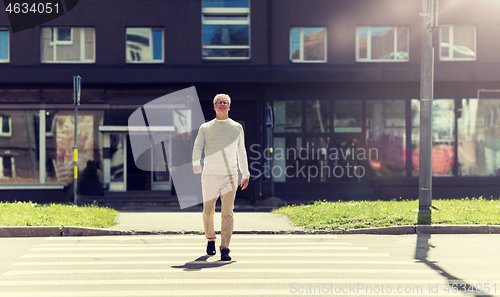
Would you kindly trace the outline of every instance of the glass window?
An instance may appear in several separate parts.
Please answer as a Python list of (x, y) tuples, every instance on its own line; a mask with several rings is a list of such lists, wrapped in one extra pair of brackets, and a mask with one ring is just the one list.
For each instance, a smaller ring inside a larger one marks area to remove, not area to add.
[(39, 183), (39, 146), (37, 141), (38, 137), (37, 132), (38, 127), (34, 120), (34, 116), (39, 111), (27, 110), (2, 110), (0, 123), (1, 127), (0, 140), (0, 183)]
[(126, 62), (129, 63), (163, 62), (163, 29), (147, 28), (126, 28)]
[(292, 62), (326, 62), (326, 28), (318, 27), (320, 28), (306, 27), (301, 27), (297, 28), (292, 28), (290, 34), (290, 58)]
[(457, 120), (458, 124), (458, 176), (500, 176), (500, 99), (461, 99), (461, 113)]
[(50, 28), (46, 27), (41, 29), (41, 58), (43, 63), (95, 63), (95, 32), (94, 28)]
[(362, 131), (362, 119), (361, 121), (362, 113), (362, 104), (361, 100), (338, 100), (333, 102), (334, 114), (334, 133), (347, 133), (351, 132), (358, 133)]
[(7, 29), (0, 29), (0, 63), (4, 63), (9, 62), (9, 30)]
[(266, 175), (267, 176), (273, 175), (274, 182), (283, 182), (305, 180), (308, 173), (300, 169), (304, 166), (304, 162), (308, 157), (308, 151), (303, 146), (301, 137), (276, 137), (273, 139), (274, 149), (273, 158), (274, 156), (273, 167)]
[(456, 25), (440, 25), (440, 45), (439, 49), (440, 55), (440, 60), (444, 61), (459, 60), (476, 60), (476, 25), (459, 24), (461, 25), (454, 24)]
[(391, 61), (400, 62), (405, 62), (409, 61), (409, 28), (402, 26), (392, 26), (388, 27), (358, 27), (356, 33), (356, 61), (361, 62), (387, 62)]
[(330, 112), (329, 107), (329, 101), (325, 100), (310, 100), (306, 102), (306, 132), (314, 132), (325, 133), (330, 132), (329, 127), (329, 116)]
[[(48, 132), (46, 135), (46, 165), (47, 183), (71, 182), (73, 179), (73, 164), (74, 142), (74, 112), (67, 110), (51, 110), (46, 112), (46, 130), (52, 129), (53, 138)], [(98, 129), (99, 124), (102, 120), (103, 116), (103, 111), (80, 111), (78, 115), (78, 165), (80, 173), (85, 169), (87, 161), (92, 160), (97, 162), (99, 168), (98, 173), (102, 182), (102, 157), (99, 152), (101, 147)], [(38, 116), (35, 113), (34, 120), (37, 125), (39, 120)]]
[(405, 120), (405, 102), (402, 100), (371, 100), (366, 102), (366, 140), (367, 147), (366, 152), (370, 159), (370, 170), (367, 170), (367, 174), (373, 176), (405, 176), (406, 153)]
[(288, 101), (274, 101), (275, 119), (275, 123), (274, 132), (277, 133), (302, 132), (302, 101), (294, 100)]
[(205, 59), (250, 59), (250, 17), (249, 0), (202, 0), (202, 57)]
[[(454, 147), (455, 139), (454, 133), (455, 125), (454, 99), (433, 99), (433, 110), (432, 115), (433, 119), (432, 128), (432, 168), (433, 176), (452, 176), (455, 157), (455, 151)], [(419, 176), (419, 148), (420, 126), (420, 100), (415, 99), (411, 101), (412, 111), (412, 158), (413, 176)]]
[(11, 117), (7, 115), (3, 114), (5, 115), (0, 115), (0, 136), (5, 137), (11, 137), (12, 135), (12, 124)]

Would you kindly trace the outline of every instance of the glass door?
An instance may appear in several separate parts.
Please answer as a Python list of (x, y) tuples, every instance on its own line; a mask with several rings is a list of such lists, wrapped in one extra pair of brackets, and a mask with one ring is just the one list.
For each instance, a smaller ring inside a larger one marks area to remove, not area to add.
[(169, 159), (171, 151), (171, 139), (163, 141), (163, 145), (157, 145), (152, 147), (153, 151), (151, 159), (153, 171), (151, 171), (151, 190), (157, 190), (162, 191), (171, 190), (171, 183), (170, 168), (167, 161)]
[(126, 169), (127, 152), (125, 144), (125, 140), (126, 134), (120, 133), (113, 133), (109, 135), (110, 139), (110, 182), (109, 191), (127, 191), (127, 186), (126, 182), (127, 180), (127, 167)]
[(338, 137), (333, 140), (333, 151), (336, 156), (333, 161), (333, 174), (336, 180), (342, 182), (358, 182), (363, 178), (366, 173), (366, 152), (359, 137)]

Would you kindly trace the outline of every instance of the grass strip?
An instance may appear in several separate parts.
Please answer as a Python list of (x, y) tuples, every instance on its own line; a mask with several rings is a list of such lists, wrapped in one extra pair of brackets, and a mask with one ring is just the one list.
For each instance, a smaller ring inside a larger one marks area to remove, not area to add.
[(119, 213), (116, 210), (104, 207), (100, 207), (96, 205), (84, 206), (80, 206), (50, 203), (52, 204), (39, 204), (31, 202), (14, 202), (12, 203), (0, 203), (0, 226), (71, 226), (88, 227), (103, 228), (116, 225), (115, 219)]
[[(413, 225), (417, 224), (418, 208), (418, 200), (403, 200), (402, 198), (389, 201), (341, 201), (335, 202), (317, 201), (309, 205), (290, 205), (273, 210), (273, 214), (286, 214), (295, 225), (317, 230), (345, 230), (361, 228), (394, 226)], [(477, 224), (500, 225), (500, 200), (486, 199), (481, 196), (477, 198), (449, 199), (435, 199), (432, 203), (437, 209), (432, 211), (432, 224), (463, 224), (468, 225)]]

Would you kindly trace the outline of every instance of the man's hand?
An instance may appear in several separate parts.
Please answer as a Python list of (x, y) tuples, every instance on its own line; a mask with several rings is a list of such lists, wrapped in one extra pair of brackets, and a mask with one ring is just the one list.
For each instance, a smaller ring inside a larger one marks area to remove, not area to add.
[(196, 174), (202, 173), (202, 166), (200, 165), (195, 165), (193, 168), (193, 172)]
[(240, 185), (242, 190), (243, 190), (247, 187), (249, 183), (249, 179), (246, 179), (242, 180), (242, 181)]

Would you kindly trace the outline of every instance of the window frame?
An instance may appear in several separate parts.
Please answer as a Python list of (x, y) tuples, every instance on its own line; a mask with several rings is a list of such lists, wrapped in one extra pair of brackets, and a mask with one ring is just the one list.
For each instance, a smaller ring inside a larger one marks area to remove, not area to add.
[[(10, 116), (6, 116), (0, 115), (0, 137), (12, 137), (12, 117)], [(8, 117), (8, 120), (9, 132), (3, 132), (3, 119), (4, 117)]]
[[(71, 28), (65, 27), (53, 27), (51, 28), (52, 34), (52, 39), (49, 44), (49, 46), (53, 46), (73, 45), (74, 36), (73, 35), (74, 31), (72, 27)], [(63, 40), (58, 40), (59, 29), (70, 29), (70, 39), (69, 41)]]
[[(40, 31), (40, 49), (41, 53), (40, 57), (41, 63), (48, 64), (91, 64), (96, 63), (96, 32), (94, 27), (42, 27)], [(80, 42), (80, 60), (76, 61), (57, 60), (57, 47), (62, 46), (73, 45), (74, 35), (74, 29), (80, 29), (80, 40), (85, 40), (85, 29), (89, 29), (89, 28), (93, 30), (93, 59), (85, 59), (86, 54), (85, 49), (85, 42)], [(53, 29), (66, 28), (71, 28), (71, 44), (67, 41), (52, 41), (57, 40), (57, 36), (52, 35), (53, 40), (49, 41), (49, 47), (52, 47), (52, 61), (43, 61), (43, 29), (45, 29), (48, 28), (52, 30), (53, 33), (59, 31)]]
[[(327, 27), (291, 27), (290, 30), (290, 44), (289, 42), (290, 50), (290, 54), (289, 58), (292, 63), (327, 63), (328, 56), (327, 39), (327, 31), (328, 33)], [(324, 43), (325, 51), (324, 60), (304, 60), (304, 28), (322, 28), (325, 30)], [(298, 59), (292, 59), (293, 52), (292, 51), (292, 30), (295, 29), (299, 29), (300, 31), (299, 35), (300, 51), (300, 58)]]
[[(249, 0), (248, 8), (236, 7), (203, 7), (203, 0), (201, 0), (202, 9), (201, 18), (202, 33), (201, 36), (201, 45), (202, 53), (201, 51), (202, 60), (251, 60), (251, 20), (250, 15), (251, 1)], [(203, 45), (203, 25), (248, 25), (248, 46), (244, 45)], [(248, 57), (203, 57), (203, 49), (248, 49)], [(248, 20), (205, 20), (205, 15), (224, 15), (241, 16), (246, 15)]]
[[(389, 62), (402, 63), (410, 61), (410, 26), (404, 25), (395, 25), (391, 26), (356, 26), (355, 47), (355, 58), (356, 62), (360, 62), (365, 63), (369, 62), (380, 63), (380, 62), (384, 63)], [(378, 27), (390, 27), (394, 28), (394, 52), (397, 53), (398, 37), (398, 27), (405, 27), (407, 31), (406, 41), (407, 45), (408, 58), (404, 60), (400, 59), (397, 59), (397, 55), (394, 55), (394, 59), (371, 59), (371, 29)], [(360, 44), (359, 29), (366, 28), (367, 30), (367, 39), (366, 43), (367, 45), (366, 49), (367, 53), (366, 54), (367, 58), (360, 58), (359, 53), (359, 46)]]
[(165, 41), (164, 28), (160, 27), (126, 27), (125, 30), (125, 50), (127, 51), (127, 29), (149, 29), (149, 40), (151, 44), (150, 49), (150, 57), (153, 57), (153, 32), (156, 31), (161, 31), (162, 40), (161, 41), (161, 59), (157, 60), (156, 60), (152, 58), (148, 61), (128, 61), (127, 58), (127, 52), (125, 54), (125, 63), (128, 64), (159, 64), (164, 63), (165, 59)]
[[(477, 24), (440, 24), (439, 29), (439, 60), (442, 61), (477, 61)], [(454, 58), (454, 52), (451, 48), (455, 45), (453, 44), (454, 38), (454, 25), (468, 25), (473, 26), (474, 30), (474, 58)], [(448, 32), (449, 36), (449, 40), (448, 44), (449, 52), (450, 57), (442, 57), (442, 48), (441, 44), (442, 36), (442, 31), (444, 27), (449, 27)]]
[(10, 34), (11, 36), (9, 29), (7, 28), (0, 27), (0, 31), (6, 31), (7, 33), (7, 59), (0, 59), (0, 63), (10, 63)]

